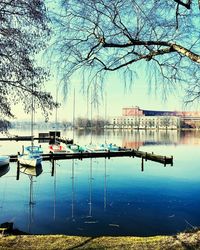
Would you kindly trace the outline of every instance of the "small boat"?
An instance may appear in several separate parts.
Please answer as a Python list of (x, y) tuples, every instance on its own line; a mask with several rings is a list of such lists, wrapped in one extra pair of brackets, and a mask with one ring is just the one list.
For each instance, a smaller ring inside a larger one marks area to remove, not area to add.
[(114, 152), (122, 150), (120, 149), (122, 148), (118, 146), (115, 144), (111, 144), (113, 143), (107, 144), (108, 143), (104, 144), (101, 144), (101, 148), (102, 147), (108, 150), (109, 151)]
[(106, 152), (109, 150), (107, 148), (102, 145), (104, 144), (98, 144), (100, 145), (94, 144), (90, 144), (85, 146), (85, 150), (88, 152)]
[(85, 147), (79, 146), (81, 145), (73, 144), (67, 144), (66, 146), (68, 150), (72, 153), (78, 153), (86, 151)]
[(49, 146), (49, 152), (51, 153), (58, 154), (62, 154), (71, 153), (71, 151), (66, 149), (64, 146), (57, 144), (52, 144), (50, 145)]
[(43, 152), (40, 146), (32, 146), (34, 145), (26, 147), (25, 148), (25, 153), (22, 154), (18, 156), (18, 160), (21, 165), (25, 165), (33, 167), (35, 167), (42, 163), (42, 158), (41, 153)]
[(38, 146), (32, 145), (33, 146), (29, 146), (25, 147), (25, 151), (27, 151), (29, 153), (38, 154), (42, 154), (43, 152), (42, 148), (40, 147), (42, 146)]
[(31, 167), (35, 167), (39, 165), (40, 163), (41, 165), (42, 160), (42, 156), (38, 155), (30, 154), (26, 154), (28, 155), (20, 155), (18, 156), (18, 160), (21, 165), (26, 165)]
[(10, 157), (5, 155), (0, 155), (0, 169), (5, 166), (9, 165), (9, 163)]
[(9, 164), (5, 165), (0, 167), (0, 177), (1, 177), (7, 173), (10, 169)]

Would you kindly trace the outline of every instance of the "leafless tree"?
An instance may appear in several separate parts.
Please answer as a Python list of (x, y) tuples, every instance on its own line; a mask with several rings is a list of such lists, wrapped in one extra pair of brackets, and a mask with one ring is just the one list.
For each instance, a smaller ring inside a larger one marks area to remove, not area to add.
[(9, 125), (9, 120), (15, 117), (12, 111), (12, 105), (15, 105), (21, 101), (24, 105), (24, 112), (29, 112), (31, 108), (31, 97), (34, 96), (35, 109), (41, 108), (46, 118), (48, 117), (48, 111), (55, 107), (52, 97), (49, 93), (45, 92), (42, 85), (49, 75), (42, 68), (36, 65), (35, 55), (39, 53), (41, 49), (45, 47), (45, 43), (49, 35), (49, 30), (47, 24), (46, 10), (42, 0), (34, 0), (30, 1), (20, 0), (1, 0), (0, 3), (0, 106), (1, 120), (0, 122), (1, 130), (6, 130)]
[(63, 75), (62, 79), (68, 83), (71, 76), (76, 72), (83, 72), (83, 83), (86, 76), (89, 84), (97, 85), (103, 82), (108, 72), (113, 72), (118, 71), (123, 72), (125, 81), (128, 79), (131, 83), (134, 76), (141, 67), (147, 67), (151, 75), (148, 80), (154, 82), (157, 88), (161, 84), (174, 88), (175, 84), (182, 84), (188, 91), (193, 84), (199, 86), (200, 72), (200, 51), (199, 0), (171, 0), (167, 1), (159, 0), (82, 0), (61, 0), (60, 12), (51, 19), (54, 23), (56, 37), (54, 41), (54, 59), (56, 58)]

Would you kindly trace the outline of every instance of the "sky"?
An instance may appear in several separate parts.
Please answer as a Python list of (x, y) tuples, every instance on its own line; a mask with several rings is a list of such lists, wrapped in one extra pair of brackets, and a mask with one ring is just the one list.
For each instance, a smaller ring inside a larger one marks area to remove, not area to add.
[[(107, 110), (107, 116), (121, 116), (123, 107), (131, 107), (138, 106), (142, 109), (159, 110), (167, 110), (171, 111), (180, 110), (192, 110), (196, 111), (199, 107), (195, 106), (186, 109), (183, 104), (184, 92), (180, 87), (173, 91), (169, 91), (166, 100), (163, 95), (162, 85), (161, 81), (156, 87), (153, 82), (150, 92), (150, 88), (148, 76), (145, 71), (145, 67), (143, 67), (137, 71), (138, 77), (133, 79), (132, 85), (125, 88), (125, 80), (116, 73), (112, 73), (106, 80), (104, 84), (103, 95), (106, 99), (107, 104), (105, 108), (105, 100), (100, 100), (100, 104), (98, 110), (93, 108), (93, 117), (99, 116), (101, 117), (105, 117), (105, 109)], [(58, 94), (58, 100), (61, 104), (61, 107), (57, 110), (58, 114), (58, 121), (73, 121), (73, 105), (74, 87), (75, 89), (75, 118), (82, 117), (87, 117), (87, 97), (82, 92), (82, 83), (79, 76), (75, 75), (72, 81), (72, 86), (65, 101), (63, 100), (64, 98), (62, 88), (59, 89)], [(56, 100), (56, 92), (60, 81), (54, 77), (45, 83), (46, 90), (52, 94)], [(18, 120), (30, 120), (30, 114), (26, 115), (22, 110), (22, 106), (19, 105), (12, 108)], [(44, 118), (38, 111), (36, 115), (36, 120), (40, 121), (44, 121)], [(55, 121), (55, 109), (53, 113), (50, 117), (50, 121)], [(55, 8), (55, 1), (50, 1), (51, 8)], [(53, 75), (56, 75), (56, 72), (52, 72)]]
[[(138, 106), (142, 109), (161, 110), (167, 110), (171, 111), (178, 110), (184, 110), (183, 103), (183, 98), (184, 94), (182, 90), (177, 91), (178, 89), (173, 93), (170, 92), (167, 96), (167, 99), (163, 98), (163, 91), (157, 87), (153, 86), (151, 90), (147, 80), (145, 74), (141, 74), (138, 78), (133, 80), (133, 83), (129, 86), (125, 87), (125, 83), (122, 77), (120, 79), (117, 74), (118, 73), (114, 73), (105, 81), (102, 95), (105, 98), (100, 100), (100, 104), (98, 109), (93, 107), (92, 117), (96, 118), (98, 116), (104, 118), (106, 109), (107, 117), (116, 116), (120, 116), (122, 113), (122, 107), (131, 107)], [(91, 104), (88, 105), (89, 113), (87, 116), (87, 96), (82, 93), (82, 83), (79, 76), (75, 76), (72, 81), (72, 85), (68, 93), (66, 100), (64, 100), (62, 85), (58, 90), (58, 102), (62, 105), (57, 109), (58, 115), (58, 122), (65, 121), (73, 121), (73, 110), (75, 110), (75, 118), (82, 117), (91, 117)], [(54, 78), (49, 81), (45, 84), (46, 90), (51, 92), (54, 98), (56, 99), (56, 93), (58, 86), (58, 80)], [(30, 114), (27, 115), (22, 112), (22, 107), (20, 106), (14, 107), (15, 113), (19, 120), (30, 120)], [(38, 111), (36, 114), (36, 120), (44, 121), (44, 117)], [(55, 121), (55, 109), (53, 113), (50, 117), (50, 121)], [(74, 88), (75, 90), (75, 109), (74, 106)], [(194, 107), (193, 110), (197, 110)], [(106, 101), (106, 107), (105, 104), (105, 99)]]

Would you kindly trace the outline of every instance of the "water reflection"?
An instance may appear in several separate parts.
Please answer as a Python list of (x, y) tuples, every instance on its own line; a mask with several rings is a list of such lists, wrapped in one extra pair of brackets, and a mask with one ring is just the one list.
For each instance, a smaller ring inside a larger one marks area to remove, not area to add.
[(37, 165), (37, 167), (32, 167), (24, 165), (25, 166), (20, 166), (20, 172), (28, 176), (30, 181), (29, 192), (29, 208), (28, 215), (29, 213), (28, 226), (28, 232), (30, 235), (31, 231), (31, 226), (34, 221), (33, 211), (35, 203), (34, 199), (33, 186), (34, 182), (34, 178), (38, 177), (43, 171), (41, 163), (40, 165)]
[[(143, 160), (143, 167), (141, 159), (128, 157), (105, 159), (63, 160), (52, 162), (43, 162), (41, 169), (20, 168), (20, 179), (16, 181), (16, 163), (10, 163), (10, 171), (0, 177), (0, 200), (1, 204), (0, 223), (8, 221), (14, 223), (16, 227), (23, 231), (40, 234), (62, 234), (91, 236), (106, 235), (142, 235), (171, 234), (188, 229), (189, 225), (200, 226), (200, 201), (199, 194), (200, 190), (199, 181), (200, 177), (198, 156), (200, 148), (198, 141), (200, 137), (198, 131), (179, 133), (175, 131), (164, 131), (157, 136), (155, 131), (141, 131), (137, 134), (137, 131), (116, 132), (112, 134), (110, 130), (106, 136), (107, 140), (119, 144), (125, 142), (142, 141), (146, 151), (154, 149), (165, 155), (174, 155), (174, 167), (165, 167), (161, 164)], [(105, 141), (105, 134), (96, 138)], [(162, 146), (153, 144), (157, 141), (163, 142)], [(151, 147), (147, 142), (152, 142)]]
[(71, 178), (72, 182), (72, 188), (71, 186), (72, 192), (72, 196), (71, 200), (72, 198), (71, 209), (71, 216), (73, 221), (75, 221), (74, 216), (74, 210), (75, 196), (75, 184), (74, 180), (75, 181), (74, 166), (75, 165), (74, 162), (75, 161), (73, 158), (72, 163), (72, 174)]
[[(101, 143), (104, 142), (105, 138), (108, 138), (108, 142), (117, 143), (115, 144), (119, 145), (123, 147), (138, 149), (142, 146), (155, 145), (174, 145), (187, 144), (200, 145), (200, 131), (198, 130), (160, 130), (109, 130), (105, 131), (93, 131), (92, 133), (93, 137), (93, 141)], [(76, 131), (75, 137), (81, 142), (86, 140), (89, 142), (91, 134), (90, 131), (80, 130), (82, 131)]]

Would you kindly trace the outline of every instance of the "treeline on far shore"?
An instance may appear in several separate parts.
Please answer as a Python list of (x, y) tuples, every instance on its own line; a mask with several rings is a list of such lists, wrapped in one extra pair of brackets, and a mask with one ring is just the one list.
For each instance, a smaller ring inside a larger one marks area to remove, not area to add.
[[(177, 124), (171, 128), (169, 122), (165, 122), (158, 127), (149, 123), (144, 124), (146, 125), (140, 126), (136, 123), (132, 123), (130, 124), (126, 123), (116, 124), (108, 120), (101, 118), (102, 117), (91, 119), (79, 117), (74, 120), (75, 121), (60, 120), (57, 122), (53, 122), (51, 121), (47, 122), (35, 121), (34, 126), (35, 129), (56, 129), (63, 130), (72, 129), (83, 130), (87, 130), (94, 129), (92, 130), (111, 129), (200, 129), (200, 121), (196, 121), (191, 124), (185, 123), (184, 121), (180, 121), (180, 124)], [(16, 121), (11, 123), (11, 128), (18, 129), (30, 129), (30, 121)]]

